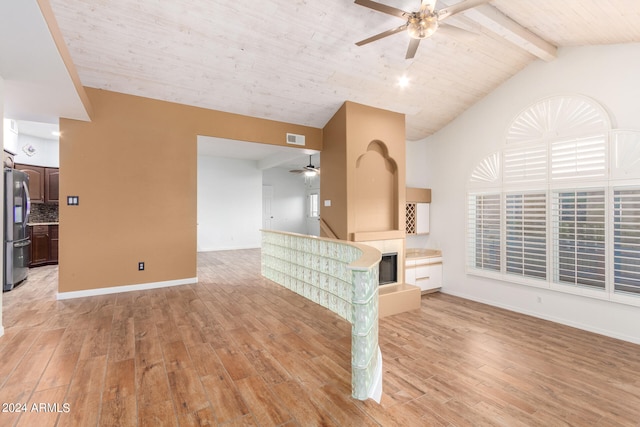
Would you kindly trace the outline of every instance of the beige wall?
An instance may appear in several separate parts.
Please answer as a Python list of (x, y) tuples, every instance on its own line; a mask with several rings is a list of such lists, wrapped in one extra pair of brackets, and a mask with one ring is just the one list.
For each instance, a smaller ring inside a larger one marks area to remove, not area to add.
[[(196, 276), (196, 201), (197, 134), (285, 146), (286, 132), (306, 135), (306, 148), (322, 150), (322, 130), (318, 129), (165, 102), (100, 90), (85, 88), (93, 109), (91, 122), (61, 119), (60, 158), (60, 247), (59, 292), (67, 292), (192, 278)], [(79, 196), (80, 206), (66, 206), (67, 195)], [(139, 272), (136, 265), (140, 261), (145, 261), (145, 271)]]
[(405, 115), (351, 102), (346, 102), (324, 128), (324, 139), (322, 155), (321, 195), (323, 200), (332, 198), (332, 207), (321, 206), (321, 216), (341, 239), (359, 240), (359, 236), (372, 240), (391, 238), (404, 238), (405, 218), (405, 194), (406, 164)]
[[(326, 125), (323, 130), (323, 149), (321, 153), (320, 195), (321, 195), (320, 217), (331, 229), (339, 239), (348, 240), (347, 211), (347, 168), (346, 139), (347, 135), (346, 126), (346, 104), (343, 105)], [(326, 233), (321, 229), (321, 237), (332, 237)], [(331, 206), (327, 207), (323, 204), (327, 200), (331, 201)]]

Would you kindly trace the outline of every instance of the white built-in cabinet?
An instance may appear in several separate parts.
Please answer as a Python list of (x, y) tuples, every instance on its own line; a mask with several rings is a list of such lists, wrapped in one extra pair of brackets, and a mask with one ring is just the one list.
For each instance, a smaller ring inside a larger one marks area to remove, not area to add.
[(442, 256), (418, 258), (407, 257), (405, 263), (405, 282), (419, 287), (422, 293), (434, 292), (440, 289), (442, 285)]
[(407, 188), (406, 213), (406, 235), (429, 234), (430, 214), (431, 190), (429, 189)]
[(429, 215), (430, 203), (416, 203), (416, 234), (429, 234), (429, 226), (430, 222)]

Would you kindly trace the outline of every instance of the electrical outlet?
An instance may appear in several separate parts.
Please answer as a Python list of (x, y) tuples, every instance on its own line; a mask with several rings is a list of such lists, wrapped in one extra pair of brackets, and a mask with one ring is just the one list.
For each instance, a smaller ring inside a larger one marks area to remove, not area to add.
[(138, 265), (138, 269), (139, 271), (143, 271), (145, 268), (145, 263), (143, 262), (139, 262)]

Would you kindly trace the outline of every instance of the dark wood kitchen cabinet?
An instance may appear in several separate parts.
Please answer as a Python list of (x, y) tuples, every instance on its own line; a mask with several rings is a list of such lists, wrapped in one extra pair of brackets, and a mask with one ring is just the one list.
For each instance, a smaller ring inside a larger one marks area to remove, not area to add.
[(15, 169), (25, 172), (29, 177), (29, 186), (30, 198), (32, 203), (59, 203), (59, 168), (53, 168), (20, 164), (16, 164)]
[(50, 246), (49, 225), (35, 225), (30, 227), (31, 233), (31, 254), (30, 267), (48, 264), (49, 261), (50, 253)]
[(45, 167), (17, 164), (15, 164), (15, 169), (25, 172), (29, 178), (29, 192), (31, 203), (45, 203)]
[(40, 225), (37, 224), (29, 226), (29, 231), (31, 239), (31, 258), (29, 267), (35, 267), (44, 265), (57, 264), (58, 262), (58, 246), (59, 226), (56, 224), (46, 224)]
[(59, 230), (59, 225), (49, 225), (50, 242), (49, 263), (52, 264), (57, 264), (59, 259), (58, 254)]
[(59, 203), (59, 168), (45, 168), (45, 203)]

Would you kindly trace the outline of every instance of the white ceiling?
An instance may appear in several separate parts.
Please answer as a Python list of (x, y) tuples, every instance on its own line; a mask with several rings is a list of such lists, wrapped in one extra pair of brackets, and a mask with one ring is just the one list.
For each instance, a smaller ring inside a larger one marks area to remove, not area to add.
[[(348, 100), (406, 114), (407, 140), (418, 140), (434, 133), (534, 60), (553, 61), (557, 47), (597, 44), (640, 42), (640, 0), (495, 0), (446, 21), (469, 29), (474, 33), (447, 32), (442, 27), (431, 39), (422, 41), (414, 60), (404, 60), (409, 37), (403, 32), (361, 47), (355, 46), (355, 42), (404, 23), (401, 19), (356, 5), (352, 0), (267, 0), (260, 2), (193, 0), (170, 1), (158, 0), (49, 0), (83, 85), (202, 107), (322, 128), (343, 102)], [(34, 0), (0, 2), (0, 74), (5, 80), (7, 95), (20, 85), (39, 88), (39, 110), (52, 111), (54, 102), (66, 99), (53, 91), (64, 87), (52, 78), (60, 74), (60, 61), (50, 57), (52, 42), (46, 38), (42, 19), (25, 19), (23, 9), (33, 12)], [(389, 5), (409, 11), (418, 9), (420, 0), (379, 0)], [(401, 75), (408, 78), (410, 86), (402, 90), (396, 82)], [(4, 108), (9, 112), (17, 111), (21, 100), (10, 97), (14, 104)], [(438, 0), (437, 9), (454, 4), (459, 0)], [(68, 117), (73, 113), (60, 107), (59, 116)], [(47, 91), (40, 88), (42, 82), (48, 83)]]
[(59, 135), (56, 133), (59, 131), (59, 127), (58, 123), (48, 123), (28, 121), (19, 120), (17, 121), (19, 133), (36, 137), (43, 139), (55, 141), (59, 141)]
[(48, 27), (35, 0), (17, 1), (19, 0), (0, 1), (0, 76), (4, 81), (4, 116), (12, 119), (57, 124), (59, 116), (87, 121), (88, 116), (77, 92), (67, 69), (57, 49)]
[(309, 164), (310, 155), (314, 166), (319, 167), (320, 159), (316, 150), (303, 149), (291, 147), (269, 145), (265, 144), (211, 137), (207, 136), (198, 136), (198, 155), (228, 158), (255, 161), (257, 168), (262, 170), (276, 167), (280, 168), (295, 169), (299, 169)]

